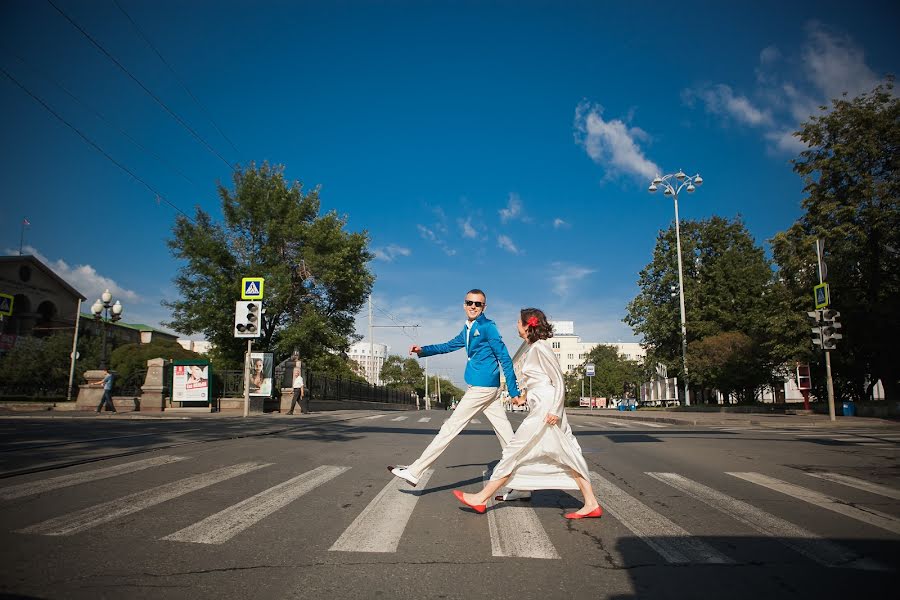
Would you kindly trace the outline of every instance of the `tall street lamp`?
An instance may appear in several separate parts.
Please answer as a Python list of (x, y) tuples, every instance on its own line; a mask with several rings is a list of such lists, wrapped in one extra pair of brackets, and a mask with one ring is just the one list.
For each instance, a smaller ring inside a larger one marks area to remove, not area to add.
[(681, 169), (676, 173), (662, 176), (657, 175), (650, 184), (648, 191), (654, 194), (661, 186), (664, 190), (664, 195), (673, 197), (675, 212), (677, 256), (679, 283), (682, 352), (684, 379), (684, 395), (685, 407), (690, 405), (688, 378), (688, 369), (686, 359), (687, 343), (682, 258), (680, 238), (680, 229), (678, 207), (678, 195), (683, 188), (689, 193), (695, 192), (696, 187), (704, 183), (702, 178), (698, 173), (692, 177), (686, 175)]
[(100, 322), (102, 333), (100, 369), (105, 370), (108, 368), (107, 361), (106, 340), (107, 342), (107, 323), (120, 320), (123, 309), (123, 305), (117, 300), (112, 304), (112, 295), (108, 289), (101, 294), (101, 298), (96, 300), (91, 309), (95, 319)]

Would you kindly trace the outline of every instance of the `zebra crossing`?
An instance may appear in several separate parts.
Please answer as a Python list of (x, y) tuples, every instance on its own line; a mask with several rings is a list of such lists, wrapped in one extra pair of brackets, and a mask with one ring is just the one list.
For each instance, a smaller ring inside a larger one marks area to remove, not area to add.
[(895, 430), (886, 430), (855, 428), (812, 432), (808, 429), (792, 429), (774, 428), (759, 426), (749, 426), (745, 427), (714, 427), (715, 430), (733, 433), (743, 433), (764, 434), (792, 438), (797, 441), (842, 446), (856, 447), (857, 446), (878, 449), (900, 449), (900, 433)]
[[(658, 502), (650, 502), (651, 492), (636, 494), (635, 489), (649, 490), (651, 481), (665, 485), (702, 510), (715, 510), (730, 523), (728, 534), (742, 535), (749, 529), (819, 564), (832, 567), (883, 571), (889, 568), (817, 532), (807, 524), (796, 523), (700, 481), (672, 472), (644, 472), (636, 475), (647, 480), (624, 483), (612, 475), (591, 471), (591, 481), (605, 511), (604, 520), (579, 522), (575, 528), (625, 529), (666, 563), (675, 565), (694, 564), (730, 565), (739, 562), (724, 549), (704, 540), (679, 513)], [(892, 536), (900, 536), (900, 518), (879, 509), (900, 498), (900, 489), (835, 472), (797, 470), (790, 481), (759, 472), (729, 471), (720, 474), (749, 485), (769, 499), (792, 502), (829, 511)], [(173, 532), (167, 532), (157, 539), (170, 543), (219, 545), (240, 543), (241, 534), (307, 494), (328, 494), (328, 484), (353, 475), (354, 469), (345, 465), (320, 465), (241, 500)], [(67, 536), (81, 534), (177, 498), (183, 503), (190, 494), (227, 482), (243, 480), (277, 465), (264, 462), (243, 462), (192, 475), (34, 523), (28, 523), (12, 530), (21, 535)], [(415, 489), (392, 477), (326, 550), (335, 553), (398, 553), (405, 536), (416, 536), (418, 532), (406, 528), (436, 470), (427, 470)], [(523, 503), (490, 503), (486, 517), (480, 517), (494, 557), (558, 560), (566, 558), (566, 551), (551, 540), (569, 525), (552, 510)], [(158, 473), (177, 465), (190, 464), (191, 457), (171, 455), (139, 460), (0, 488), (0, 511), (3, 501), (25, 498), (153, 469)], [(858, 492), (879, 497), (876, 501), (858, 502)], [(857, 490), (857, 498), (850, 500), (842, 492)], [(814, 488), (827, 486), (829, 494)]]

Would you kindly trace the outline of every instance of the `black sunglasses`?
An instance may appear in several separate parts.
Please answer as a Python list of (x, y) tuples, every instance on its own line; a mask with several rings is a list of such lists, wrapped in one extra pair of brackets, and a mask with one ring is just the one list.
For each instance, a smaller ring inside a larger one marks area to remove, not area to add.
[(465, 305), (468, 306), (474, 306), (480, 308), (484, 307), (484, 303), (480, 301), (475, 301), (465, 300)]

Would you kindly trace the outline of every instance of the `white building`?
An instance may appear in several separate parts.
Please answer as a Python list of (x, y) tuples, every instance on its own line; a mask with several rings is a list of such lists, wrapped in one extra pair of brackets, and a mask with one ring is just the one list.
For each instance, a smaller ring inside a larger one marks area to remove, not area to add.
[(620, 354), (627, 359), (642, 362), (646, 356), (646, 352), (638, 342), (584, 342), (575, 332), (574, 321), (550, 321), (554, 328), (554, 335), (550, 342), (564, 372), (569, 373), (581, 366), (588, 354), (598, 345), (604, 345), (616, 347)]
[(389, 352), (389, 345), (378, 343), (371, 344), (366, 341), (360, 341), (350, 346), (348, 356), (360, 366), (366, 380), (377, 385), (382, 385), (380, 373)]

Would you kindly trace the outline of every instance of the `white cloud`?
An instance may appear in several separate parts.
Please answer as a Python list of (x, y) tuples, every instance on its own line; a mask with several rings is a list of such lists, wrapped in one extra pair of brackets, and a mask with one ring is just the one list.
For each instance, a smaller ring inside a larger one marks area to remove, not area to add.
[(576, 107), (574, 124), (576, 143), (582, 145), (592, 160), (605, 168), (608, 175), (624, 174), (649, 179), (660, 172), (660, 168), (645, 156), (637, 142), (648, 138), (647, 133), (637, 127), (629, 128), (623, 121), (614, 119), (606, 121), (602, 118), (602, 106), (583, 101)]
[[(112, 278), (101, 275), (93, 266), (87, 265), (72, 266), (62, 259), (54, 260), (49, 259), (32, 246), (26, 246), (22, 249), (24, 254), (32, 255), (45, 264), (59, 276), (77, 290), (87, 297), (88, 306), (108, 288), (114, 298), (123, 302), (128, 301), (137, 303), (142, 301), (141, 295), (119, 285)], [(19, 251), (5, 250), (8, 255), (17, 254)]]
[(400, 246), (391, 244), (383, 248), (373, 248), (376, 260), (381, 260), (387, 262), (393, 262), (394, 259), (400, 256), (411, 256), (411, 249)]
[(863, 50), (848, 36), (831, 31), (816, 20), (807, 24), (807, 42), (803, 51), (803, 62), (808, 78), (827, 99), (839, 98), (845, 92), (851, 97), (872, 89), (879, 83), (880, 79), (866, 64)]
[(499, 210), (499, 212), (501, 223), (506, 223), (511, 220), (520, 218), (522, 210), (522, 203), (518, 194), (510, 192), (508, 200), (507, 207)]
[(432, 230), (420, 224), (417, 224), (417, 228), (422, 238), (434, 243), (448, 256), (452, 256), (456, 254), (456, 250), (452, 248)]
[(520, 254), (521, 252), (512, 240), (512, 239), (505, 235), (499, 235), (497, 239), (498, 245), (501, 248), (513, 254)]
[(555, 218), (552, 223), (554, 229), (567, 228), (572, 227), (569, 223), (564, 220), (560, 218)]
[(768, 112), (757, 107), (746, 97), (735, 94), (730, 86), (722, 84), (706, 84), (695, 90), (688, 89), (683, 92), (683, 97), (690, 106), (695, 98), (703, 102), (708, 112), (721, 116), (730, 117), (743, 124), (754, 126), (771, 125), (772, 117)]
[(573, 265), (555, 261), (552, 265), (552, 274), (550, 278), (553, 283), (554, 292), (559, 296), (563, 297), (567, 295), (574, 284), (595, 272), (595, 270), (577, 265)]
[(461, 229), (463, 237), (473, 239), (478, 237), (477, 230), (472, 226), (471, 221), (471, 217), (464, 220), (460, 219), (459, 218), (458, 223)]
[[(805, 27), (806, 35), (800, 49), (785, 55), (775, 45), (761, 49), (756, 70), (757, 87), (753, 100), (732, 90), (728, 84), (709, 84), (700, 87), (699, 91), (684, 90), (682, 96), (689, 105), (696, 99), (701, 100), (708, 112), (719, 115), (740, 124), (759, 128), (771, 152), (794, 154), (807, 148), (793, 133), (812, 116), (821, 114), (821, 108), (829, 109), (832, 100), (841, 97), (845, 93), (851, 98), (871, 90), (882, 81), (866, 63), (863, 49), (850, 37), (830, 29), (816, 21), (810, 21)], [(791, 61), (783, 56), (799, 56)]]

